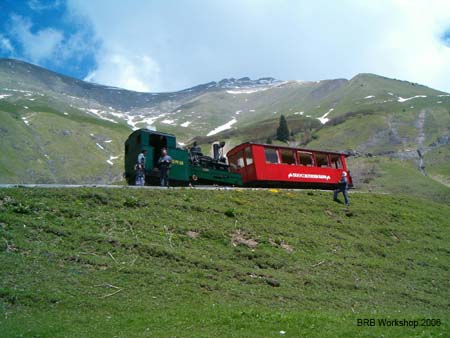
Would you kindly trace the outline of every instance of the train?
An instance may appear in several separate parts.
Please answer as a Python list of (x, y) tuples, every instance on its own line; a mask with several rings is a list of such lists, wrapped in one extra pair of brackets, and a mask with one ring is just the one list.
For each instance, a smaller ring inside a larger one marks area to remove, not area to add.
[(225, 142), (218, 142), (213, 144), (213, 156), (204, 155), (198, 146), (187, 149), (178, 146), (175, 135), (143, 128), (137, 130), (130, 134), (125, 143), (125, 179), (129, 185), (135, 185), (136, 175), (135, 167), (139, 153), (146, 149), (146, 154), (144, 166), (145, 172), (145, 185), (159, 185), (159, 170), (156, 164), (164, 147), (172, 160), (169, 178), (171, 186), (213, 185), (241, 187), (300, 188), (307, 188), (332, 190), (337, 188), (343, 172), (347, 173), (349, 187), (353, 186), (351, 174), (347, 167), (346, 160), (348, 155), (344, 153), (267, 144), (247, 142), (232, 148), (224, 157), (224, 150)]

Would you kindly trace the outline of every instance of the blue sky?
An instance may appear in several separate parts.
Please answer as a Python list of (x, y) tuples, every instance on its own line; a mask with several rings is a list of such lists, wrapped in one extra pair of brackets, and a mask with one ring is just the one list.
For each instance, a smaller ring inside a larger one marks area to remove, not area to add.
[(170, 91), (228, 77), (259, 77), (272, 76), (280, 79), (317, 80), (332, 78), (350, 78), (358, 73), (367, 72), (417, 82), (446, 91), (450, 91), (450, 0), (380, 0), (374, 1), (344, 0), (150, 0), (0, 0), (0, 57), (11, 57), (34, 63), (64, 74), (89, 81), (141, 91)]

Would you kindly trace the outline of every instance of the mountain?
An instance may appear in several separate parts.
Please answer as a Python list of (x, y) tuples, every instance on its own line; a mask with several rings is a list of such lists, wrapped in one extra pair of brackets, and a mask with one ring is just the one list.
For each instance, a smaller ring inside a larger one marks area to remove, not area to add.
[[(28, 97), (39, 96), (49, 98), (54, 102), (50, 103), (60, 109), (65, 105), (84, 112), (88, 115), (94, 116), (111, 122), (126, 123), (133, 129), (153, 125), (157, 127), (182, 125), (192, 113), (186, 110), (199, 104), (212, 95), (214, 102), (215, 94), (243, 90), (248, 92), (264, 90), (277, 85), (283, 82), (270, 78), (262, 78), (255, 81), (245, 77), (240, 79), (224, 79), (218, 82), (211, 82), (173, 93), (143, 93), (89, 83), (61, 75), (24, 62), (8, 59), (0, 59), (0, 87), (3, 92), (2, 96)], [(214, 121), (193, 121), (185, 130), (190, 130), (192, 135), (215, 126)], [(195, 118), (208, 117), (209, 113), (201, 109)], [(218, 116), (217, 121), (225, 121), (223, 117)], [(213, 111), (214, 116), (218, 111)]]
[[(450, 185), (450, 94), (415, 83), (387, 78), (373, 74), (359, 74), (351, 79), (334, 79), (319, 81), (283, 81), (268, 77), (254, 80), (247, 77), (210, 82), (176, 92), (160, 93), (142, 93), (80, 81), (21, 61), (0, 58), (0, 135), (1, 139), (0, 182), (13, 182), (108, 183), (121, 180), (124, 141), (132, 129), (151, 126), (159, 130), (176, 134), (181, 145), (196, 139), (205, 147), (217, 139), (227, 140), (227, 149), (243, 141), (265, 142), (268, 137), (274, 137), (280, 115), (285, 114), (292, 136), (291, 144), (349, 152), (354, 155), (349, 160), (358, 186), (373, 190), (410, 192), (412, 186), (420, 186), (419, 192), (432, 197), (449, 194), (445, 185)], [(415, 185), (401, 179), (407, 171)]]

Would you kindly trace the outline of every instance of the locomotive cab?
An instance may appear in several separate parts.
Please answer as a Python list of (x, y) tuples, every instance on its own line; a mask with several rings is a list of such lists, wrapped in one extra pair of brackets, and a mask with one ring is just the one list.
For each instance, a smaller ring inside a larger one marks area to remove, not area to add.
[(209, 184), (242, 185), (242, 180), (240, 175), (235, 173), (231, 173), (227, 164), (222, 162), (214, 157), (206, 156), (202, 154), (199, 148), (194, 152), (176, 147), (176, 139), (174, 135), (155, 131), (147, 129), (140, 129), (133, 132), (128, 138), (125, 143), (125, 177), (129, 185), (135, 185), (136, 173), (135, 167), (139, 153), (146, 149), (147, 152), (144, 165), (145, 171), (145, 185), (159, 185), (160, 181), (159, 178), (160, 174), (157, 164), (163, 148), (166, 148), (168, 154), (172, 159), (172, 164), (169, 174), (170, 184), (174, 186), (184, 186), (194, 182), (201, 184)]
[(174, 135), (154, 131), (147, 129), (138, 129), (130, 135), (125, 143), (125, 177), (129, 185), (134, 185), (136, 176), (134, 167), (136, 163), (138, 154), (143, 150), (147, 151), (146, 157), (144, 165), (145, 171), (145, 184), (150, 185), (159, 185), (159, 170), (157, 166), (157, 162), (161, 154), (163, 148), (167, 149), (168, 155), (172, 157), (172, 166), (169, 175), (169, 179), (171, 180), (171, 184), (176, 185), (184, 184), (189, 179), (188, 157), (186, 151), (176, 147), (176, 139)]

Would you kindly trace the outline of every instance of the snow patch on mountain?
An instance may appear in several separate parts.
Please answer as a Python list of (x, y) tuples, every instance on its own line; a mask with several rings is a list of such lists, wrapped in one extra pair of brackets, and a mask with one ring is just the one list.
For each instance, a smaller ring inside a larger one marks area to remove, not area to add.
[(110, 155), (109, 159), (106, 160), (106, 162), (112, 166), (113, 165), (114, 165), (113, 159), (114, 160), (119, 158), (119, 156), (116, 156)]
[(183, 123), (179, 126), (183, 127), (187, 127), (192, 123), (189, 121), (187, 121)]
[(13, 89), (7, 88), (3, 88), (4, 90), (9, 91), (24, 93), (34, 94), (33, 93), (33, 92), (25, 90)]
[(234, 90), (227, 90), (226, 93), (234, 95), (237, 94), (252, 94), (257, 92), (264, 91), (270, 89), (270, 87), (268, 88), (250, 88)]
[(317, 119), (323, 124), (327, 123), (329, 120), (330, 119), (326, 117), (334, 110), (334, 108), (330, 108), (332, 109), (328, 109), (330, 110), (322, 116)]
[(233, 119), (226, 123), (220, 126), (219, 126), (213, 130), (208, 133), (207, 136), (211, 136), (219, 133), (226, 130), (230, 129), (232, 125), (236, 123), (237, 121), (234, 117)]
[[(94, 109), (90, 108), (92, 109), (87, 109), (88, 112), (100, 118), (101, 119), (117, 124), (118, 122), (112, 119), (105, 116), (103, 115), (107, 112), (101, 111), (98, 109)], [(86, 109), (84, 108), (77, 108), (84, 111), (86, 111)]]
[(417, 95), (415, 96), (407, 98), (400, 97), (399, 96), (397, 101), (400, 102), (405, 102), (412, 99), (419, 98), (425, 98), (428, 96), (424, 95)]
[(111, 115), (118, 118), (123, 120), (130, 126), (132, 130), (136, 130), (139, 129), (138, 124), (142, 124), (147, 126), (152, 126), (155, 121), (163, 117), (167, 115), (165, 113), (155, 116), (150, 117), (146, 117), (143, 115), (131, 115), (130, 112), (123, 112), (125, 113), (117, 112), (110, 112)]

